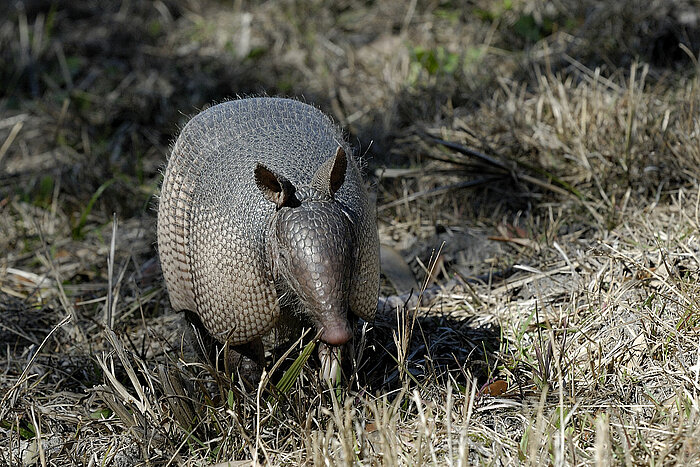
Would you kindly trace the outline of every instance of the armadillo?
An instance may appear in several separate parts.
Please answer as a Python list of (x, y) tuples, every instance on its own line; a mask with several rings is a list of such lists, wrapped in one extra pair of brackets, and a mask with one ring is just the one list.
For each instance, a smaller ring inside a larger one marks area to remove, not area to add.
[(331, 119), (315, 107), (290, 98), (250, 98), (223, 102), (197, 114), (185, 126), (174, 145), (165, 172), (159, 201), (157, 230), (159, 257), (172, 308), (196, 315), (207, 332), (219, 342), (241, 349), (262, 347), (261, 340), (277, 323), (303, 320), (315, 326), (324, 345), (334, 348), (348, 342), (352, 336), (351, 322), (356, 316), (370, 322), (376, 314), (379, 285), (379, 246), (375, 211), (364, 185), (358, 160)]

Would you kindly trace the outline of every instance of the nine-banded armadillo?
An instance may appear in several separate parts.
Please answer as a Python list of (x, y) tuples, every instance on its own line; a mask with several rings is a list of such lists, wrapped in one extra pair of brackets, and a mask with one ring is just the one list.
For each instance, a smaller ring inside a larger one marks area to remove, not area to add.
[[(343, 345), (353, 336), (349, 320), (354, 315), (369, 321), (374, 318), (378, 299), (379, 251), (375, 209), (370, 203), (357, 162), (335, 125), (320, 110), (296, 100), (276, 98), (252, 98), (225, 102), (201, 112), (189, 121), (176, 141), (165, 172), (158, 210), (158, 245), (161, 265), (173, 309), (194, 312), (211, 336), (238, 349), (262, 348), (261, 339), (280, 319), (307, 320), (318, 328), (323, 343), (333, 346)], [(248, 353), (260, 359), (259, 350)]]

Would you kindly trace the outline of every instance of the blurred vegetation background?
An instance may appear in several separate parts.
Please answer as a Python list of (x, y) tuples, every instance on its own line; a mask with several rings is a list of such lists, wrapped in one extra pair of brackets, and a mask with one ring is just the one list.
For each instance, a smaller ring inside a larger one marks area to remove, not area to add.
[[(266, 94), (298, 97), (322, 107), (350, 132), (353, 141), (374, 164), (408, 165), (421, 157), (393, 143), (421, 127), (446, 123), (460, 115), (481, 112), (499, 92), (525, 92), (538, 86), (538, 74), (567, 75), (572, 79), (588, 79), (583, 67), (621, 86), (628, 81), (632, 63), (645, 63), (644, 80), (660, 87), (694, 74), (699, 43), (697, 1), (653, 1), (643, 8), (636, 2), (425, 1), (397, 2), (336, 1), (222, 2), (198, 0), (166, 1), (66, 1), (28, 0), (5, 2), (0, 35), (0, 104), (4, 141), (19, 121), (25, 136), (2, 152), (2, 198), (16, 195), (41, 206), (49, 205), (56, 189), (61, 209), (71, 220), (74, 235), (81, 235), (80, 217), (94, 197), (91, 213), (128, 217), (147, 211), (169, 146), (188, 117), (211, 103), (242, 96)], [(506, 147), (517, 155), (524, 148)], [(518, 118), (516, 112), (499, 117)]]

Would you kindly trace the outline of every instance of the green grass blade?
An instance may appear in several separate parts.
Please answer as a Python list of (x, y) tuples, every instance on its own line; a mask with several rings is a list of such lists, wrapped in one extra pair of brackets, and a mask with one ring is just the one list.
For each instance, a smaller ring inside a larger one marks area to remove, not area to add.
[(107, 188), (117, 181), (117, 178), (112, 178), (101, 185), (95, 192), (90, 199), (82, 213), (77, 225), (73, 229), (72, 235), (74, 239), (82, 239), (83, 237), (82, 230), (91, 211), (95, 203), (100, 197)]
[(289, 390), (296, 379), (300, 376), (301, 370), (315, 348), (315, 342), (312, 341), (305, 346), (301, 353), (292, 364), (289, 369), (287, 369), (277, 385), (277, 390), (282, 394), (286, 394)]

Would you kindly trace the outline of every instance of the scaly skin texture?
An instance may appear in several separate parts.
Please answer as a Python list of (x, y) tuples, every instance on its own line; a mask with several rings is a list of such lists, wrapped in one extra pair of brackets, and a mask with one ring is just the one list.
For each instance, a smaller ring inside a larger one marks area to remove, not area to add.
[(187, 124), (175, 144), (164, 176), (158, 212), (158, 246), (163, 273), (173, 309), (195, 312), (205, 329), (220, 342), (238, 346), (258, 340), (277, 323), (282, 313), (292, 313), (288, 306), (280, 307), (280, 296), (285, 295), (284, 303), (297, 303), (302, 313), (322, 331), (321, 339), (332, 345), (341, 345), (351, 337), (348, 313), (372, 321), (376, 311), (379, 275), (379, 248), (374, 207), (370, 205), (358, 166), (347, 144), (329, 118), (315, 108), (295, 100), (271, 98), (253, 98), (222, 103), (200, 113)]

